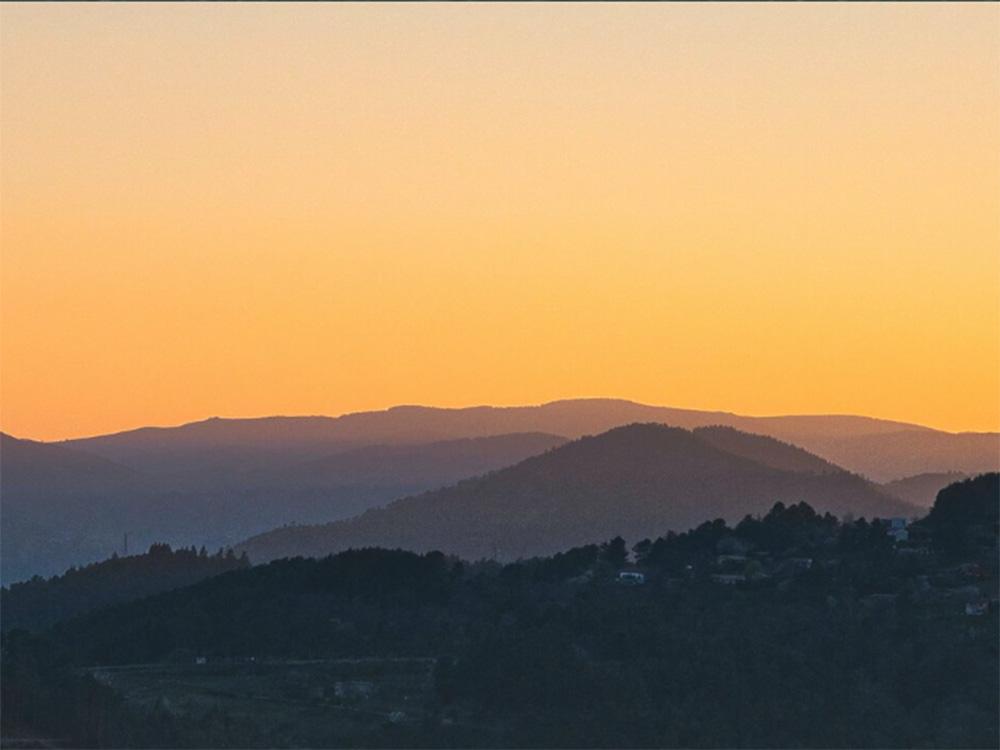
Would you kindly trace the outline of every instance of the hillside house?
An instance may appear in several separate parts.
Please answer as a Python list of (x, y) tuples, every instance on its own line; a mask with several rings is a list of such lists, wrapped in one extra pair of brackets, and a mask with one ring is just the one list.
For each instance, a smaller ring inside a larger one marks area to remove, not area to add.
[(618, 573), (617, 580), (620, 584), (629, 585), (640, 585), (645, 583), (645, 574), (641, 572), (632, 570), (623, 570)]
[(886, 520), (887, 530), (887, 534), (897, 543), (906, 542), (910, 539), (910, 534), (908, 528), (908, 519), (900, 517), (895, 517)]
[(752, 550), (752, 545), (745, 541), (735, 536), (727, 536), (720, 540), (716, 545), (716, 552), (720, 555), (725, 555), (744, 556)]
[(983, 616), (988, 613), (989, 603), (987, 600), (979, 600), (965, 603), (965, 614), (968, 616)]

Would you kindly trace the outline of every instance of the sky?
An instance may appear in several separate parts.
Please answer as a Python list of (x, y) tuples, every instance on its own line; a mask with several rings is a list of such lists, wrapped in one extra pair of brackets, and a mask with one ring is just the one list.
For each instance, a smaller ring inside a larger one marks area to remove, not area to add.
[(0, 429), (22, 437), (55, 439), (220, 416), (341, 413), (411, 403), (445, 406), (530, 404), (571, 397), (603, 396), (748, 414), (851, 413), (911, 421), (953, 431), (1000, 429), (1000, 4), (510, 4), (6, 4), (0, 17)]

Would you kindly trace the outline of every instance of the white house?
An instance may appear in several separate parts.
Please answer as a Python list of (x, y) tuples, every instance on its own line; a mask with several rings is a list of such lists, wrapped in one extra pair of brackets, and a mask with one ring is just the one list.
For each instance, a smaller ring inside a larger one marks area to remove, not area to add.
[(619, 572), (617, 579), (619, 583), (630, 585), (639, 585), (645, 583), (645, 574), (637, 571), (625, 570)]
[(909, 540), (908, 522), (907, 518), (897, 517), (886, 519), (887, 529), (887, 534), (894, 539), (895, 542), (905, 542)]
[(965, 614), (971, 616), (982, 616), (987, 614), (988, 610), (988, 602), (983, 600), (978, 601), (968, 602), (965, 605)]

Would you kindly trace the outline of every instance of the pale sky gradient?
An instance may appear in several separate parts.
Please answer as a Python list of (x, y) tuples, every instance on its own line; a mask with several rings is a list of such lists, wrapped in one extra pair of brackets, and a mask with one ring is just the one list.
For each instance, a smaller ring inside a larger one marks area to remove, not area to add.
[(20, 436), (49, 439), (221, 416), (339, 413), (405, 403), (438, 405), (521, 404), (575, 396), (618, 396), (651, 403), (749, 413), (860, 413), (957, 430), (998, 429), (1000, 419), (1000, 5), (733, 4), (685, 5), (279, 5), (3, 4), (2, 35), (0, 330), (0, 428)]

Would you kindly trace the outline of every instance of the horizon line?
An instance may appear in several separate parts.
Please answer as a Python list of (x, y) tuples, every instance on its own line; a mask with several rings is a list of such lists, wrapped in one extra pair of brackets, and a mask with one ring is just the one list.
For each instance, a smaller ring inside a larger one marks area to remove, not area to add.
[(911, 421), (853, 413), (799, 413), (755, 414), (718, 409), (677, 406), (644, 402), (622, 397), (598, 396), (583, 397), (568, 397), (533, 403), (499, 404), (480, 403), (461, 406), (442, 406), (414, 403), (399, 403), (380, 408), (347, 411), (337, 414), (310, 413), (304, 414), (271, 413), (246, 416), (230, 416), (214, 415), (171, 424), (142, 424), (113, 431), (57, 438), (43, 439), (14, 435), (0, 427), (0, 433), (19, 439), (42, 443), (61, 443), (120, 435), (145, 430), (171, 430), (216, 420), (235, 421), (246, 421), (276, 419), (323, 419), (336, 420), (355, 415), (383, 413), (406, 408), (442, 411), (465, 411), (477, 409), (528, 409), (573, 402), (600, 401), (625, 403), (643, 407), (702, 413), (713, 413), (733, 417), (756, 419), (802, 418), (843, 418), (862, 419), (896, 424), (906, 427), (955, 435), (970, 434), (1000, 434), (1000, 428), (993, 430), (949, 430)]

